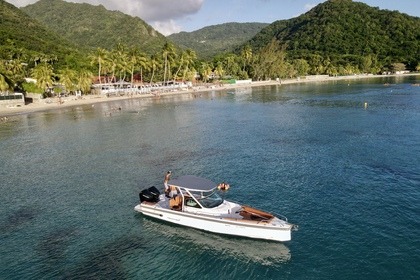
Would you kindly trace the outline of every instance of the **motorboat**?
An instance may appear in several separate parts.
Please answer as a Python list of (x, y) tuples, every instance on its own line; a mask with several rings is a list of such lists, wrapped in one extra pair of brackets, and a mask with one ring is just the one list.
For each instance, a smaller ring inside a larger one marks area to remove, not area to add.
[(223, 199), (220, 195), (216, 184), (208, 179), (190, 175), (186, 175), (171, 180), (169, 184), (170, 191), (166, 193), (162, 193), (154, 186), (141, 191), (139, 195), (140, 203), (134, 207), (135, 211), (142, 213), (144, 215), (168, 222), (184, 226), (215, 233), (258, 239), (277, 241), (282, 242), (291, 240), (291, 231), (298, 227), (288, 222), (286, 217), (276, 214), (277, 215), (234, 202)]

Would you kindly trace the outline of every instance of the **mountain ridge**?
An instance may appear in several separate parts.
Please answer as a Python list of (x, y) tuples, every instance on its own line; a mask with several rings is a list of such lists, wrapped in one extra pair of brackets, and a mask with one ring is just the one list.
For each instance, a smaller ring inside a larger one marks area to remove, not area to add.
[(136, 46), (140, 48), (145, 52), (150, 54), (161, 48), (167, 40), (164, 36), (154, 29), (140, 18), (128, 15), (118, 11), (112, 11), (108, 10), (102, 5), (93, 5), (85, 3), (72, 3), (61, 0), (40, 0), (33, 4), (26, 6), (20, 9), (45, 25), (68, 40), (84, 47), (92, 49), (98, 48), (111, 49), (119, 43), (121, 43), (130, 47)]
[(245, 44), (251, 45), (254, 50), (260, 49), (266, 45), (274, 38), (287, 47), (290, 56), (296, 58), (306, 57), (310, 54), (320, 54), (324, 56), (335, 56), (352, 55), (356, 56), (375, 55), (379, 60), (391, 62), (399, 60), (410, 64), (420, 60), (420, 18), (411, 16), (395, 11), (382, 10), (360, 2), (354, 2), (350, 0), (330, 0), (320, 4), (301, 16), (287, 20), (276, 21), (266, 27), (249, 41)]
[(270, 24), (266, 23), (251, 22), (245, 23), (230, 22), (222, 24), (207, 26), (192, 32), (185, 32), (185, 31), (167, 36), (167, 38), (183, 48), (187, 48), (194, 49), (199, 57), (208, 59), (220, 53), (232, 51), (238, 45), (250, 39), (255, 35), (263, 28)]
[(57, 34), (53, 32), (37, 21), (13, 5), (3, 0), (0, 0), (0, 41), (4, 43), (0, 44), (5, 46), (4, 42), (14, 42), (19, 43), (19, 47), (29, 50), (44, 52), (60, 49), (69, 51), (68, 45), (72, 48), (72, 43), (63, 39)]

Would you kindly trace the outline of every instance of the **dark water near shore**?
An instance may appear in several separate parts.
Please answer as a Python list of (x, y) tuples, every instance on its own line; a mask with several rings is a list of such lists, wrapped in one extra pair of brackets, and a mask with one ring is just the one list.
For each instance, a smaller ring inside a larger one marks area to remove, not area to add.
[[(77, 107), (13, 117), (0, 124), (0, 214), (0, 279), (420, 279), (420, 87), (411, 85), (420, 82), (420, 76), (413, 77), (327, 83), (274, 86), (168, 97), (159, 99), (139, 99)], [(133, 211), (140, 189), (153, 185), (161, 186), (164, 173), (171, 169), (175, 176), (189, 174), (203, 176), (217, 182), (228, 181), (232, 186), (224, 197), (286, 216), (300, 227), (292, 236), (292, 241), (283, 244), (215, 235), (151, 220)]]

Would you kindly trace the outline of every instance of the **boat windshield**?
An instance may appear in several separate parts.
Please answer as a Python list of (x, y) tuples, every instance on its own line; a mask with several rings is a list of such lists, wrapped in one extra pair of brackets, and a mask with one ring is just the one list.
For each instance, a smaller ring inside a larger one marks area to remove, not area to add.
[(222, 204), (223, 202), (223, 198), (215, 191), (217, 190), (211, 190), (213, 191), (204, 192), (206, 191), (198, 192), (191, 192), (201, 205), (206, 208), (213, 208), (218, 206)]

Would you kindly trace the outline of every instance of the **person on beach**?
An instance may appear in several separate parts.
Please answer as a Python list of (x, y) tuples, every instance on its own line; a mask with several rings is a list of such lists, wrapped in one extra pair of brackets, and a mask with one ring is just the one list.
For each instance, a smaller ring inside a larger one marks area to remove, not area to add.
[(164, 191), (167, 196), (169, 195), (169, 188), (168, 183), (170, 179), (171, 173), (171, 171), (169, 171), (165, 174), (164, 181), (164, 186), (165, 190)]

